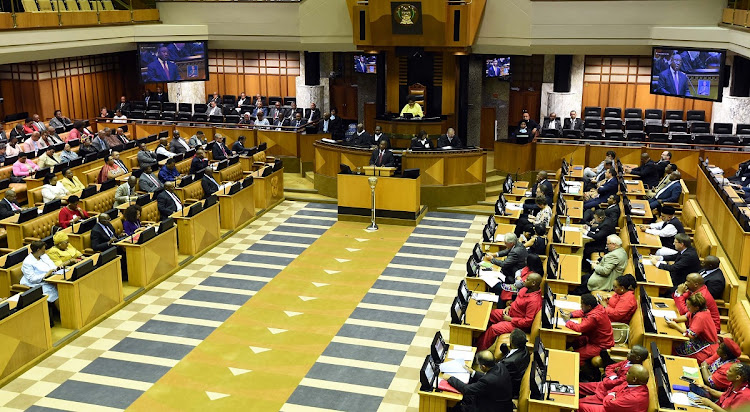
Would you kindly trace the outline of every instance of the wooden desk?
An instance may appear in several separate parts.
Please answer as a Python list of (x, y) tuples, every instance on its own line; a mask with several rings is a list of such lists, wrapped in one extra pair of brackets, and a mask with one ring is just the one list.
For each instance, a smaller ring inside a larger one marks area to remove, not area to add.
[(581, 283), (581, 266), (583, 257), (579, 255), (566, 255), (560, 254), (559, 266), (560, 266), (558, 279), (547, 279), (546, 281), (553, 293), (565, 295), (569, 293), (570, 289), (579, 286)]
[(11, 296), (10, 289), (13, 284), (18, 284), (23, 275), (21, 270), (22, 262), (5, 269), (1, 266), (5, 266), (6, 259), (8, 255), (6, 254), (0, 257), (0, 297), (7, 298)]
[[(194, 255), (208, 247), (220, 239), (220, 232), (219, 207), (218, 203), (212, 206), (202, 210), (201, 212), (191, 217), (184, 216), (188, 211), (187, 207), (180, 211), (173, 213), (170, 217), (174, 219), (177, 225), (179, 253), (185, 255)], [(202, 200), (196, 203), (202, 204), (206, 201)]]
[(449, 339), (453, 344), (471, 346), (474, 338), (486, 330), (489, 320), (491, 311), (493, 308), (492, 302), (478, 302), (471, 297), (467, 306), (464, 325), (450, 324), (449, 335)]
[[(46, 296), (36, 302), (0, 321), (0, 345), (3, 349), (2, 363), (0, 361), (0, 383), (5, 384), (4, 379), (29, 363), (35, 362), (45, 356), (52, 347), (49, 312)], [(12, 301), (11, 306), (16, 307)]]
[[(670, 328), (662, 317), (655, 317), (657, 333), (644, 333), (644, 346), (650, 348), (651, 343), (655, 342), (660, 352), (664, 355), (672, 354), (673, 343), (690, 340), (674, 329)], [(663, 303), (668, 307), (660, 310), (673, 310), (679, 317), (679, 312), (678, 312), (673, 299), (652, 297), (652, 304)]]
[[(554, 381), (558, 381), (562, 384), (567, 385), (572, 385), (576, 390), (575, 395), (551, 395), (551, 400), (541, 400), (529, 399), (529, 411), (538, 412), (571, 411), (578, 408), (579, 400), (579, 379), (580, 355), (576, 352), (550, 349), (548, 356), (547, 380)], [(529, 394), (520, 394), (527, 398)]]
[[(56, 285), (58, 292), (62, 327), (68, 329), (80, 329), (93, 322), (123, 302), (122, 278), (120, 262), (122, 258), (118, 255), (115, 259), (89, 273), (76, 281), (68, 281), (63, 279), (62, 275), (56, 275), (47, 279), (48, 282)], [(98, 254), (91, 258), (98, 261)], [(72, 275), (72, 269), (67, 272)]]
[[(520, 217), (522, 213), (522, 209), (518, 210), (509, 210), (506, 205), (506, 209), (503, 215), (494, 215), (495, 219), (498, 224), (504, 224), (502, 223), (508, 224), (512, 223), (514, 224)], [(519, 205), (522, 207), (522, 203), (516, 203), (508, 202), (508, 204), (512, 204)]]
[(177, 228), (173, 227), (165, 233), (158, 235), (154, 238), (143, 244), (134, 244), (126, 240), (120, 241), (116, 245), (122, 247), (126, 253), (128, 272), (128, 283), (133, 286), (146, 287), (178, 266), (177, 233)]
[[(565, 351), (567, 347), (567, 342), (568, 338), (574, 338), (582, 335), (578, 332), (574, 331), (564, 326), (559, 326), (555, 328), (551, 329), (544, 328), (540, 326), (539, 329), (541, 339), (546, 349), (555, 349)], [(556, 300), (562, 300), (576, 303), (580, 306), (580, 297), (578, 296), (556, 294)], [(565, 309), (563, 310), (570, 311), (569, 309)], [(557, 306), (554, 310), (558, 310)]]
[(217, 194), (219, 202), (221, 229), (234, 230), (255, 216), (254, 195), (254, 183), (249, 187), (245, 187), (233, 195), (228, 195), (219, 193)]
[[(397, 177), (378, 177), (375, 189), (375, 198), (376, 216), (380, 218), (386, 218), (410, 220), (415, 220), (419, 217), (421, 209), (420, 185), (421, 181), (421, 176), (415, 179), (408, 179)], [(367, 176), (352, 174), (343, 174), (338, 176), (337, 182), (338, 186), (338, 215), (366, 217), (371, 217), (371, 190)]]
[[(37, 217), (28, 221), (21, 223), (17, 223), (20, 215), (16, 214), (0, 221), (0, 225), (4, 226), (6, 230), (6, 236), (9, 249), (18, 249), (22, 247), (27, 234), (25, 228), (30, 228), (36, 225), (36, 222), (43, 220), (58, 221), (58, 216), (60, 211), (59, 209), (46, 214), (41, 214)], [(41, 238), (48, 236), (49, 232), (41, 236), (33, 236)]]
[(566, 199), (567, 211), (568, 217), (570, 217), (572, 221), (576, 222), (580, 221), (583, 217), (583, 201), (575, 200), (570, 200)]
[[(698, 368), (699, 366), (696, 360), (692, 358), (669, 356), (670, 352), (662, 352), (669, 379), (671, 385), (682, 385), (686, 386), (689, 384), (679, 379), (683, 374), (683, 367), (687, 367)], [(691, 412), (705, 412), (711, 410), (691, 406), (675, 405), (675, 410)], [(698, 376), (696, 383), (704, 383), (702, 376)], [(671, 409), (660, 409), (660, 411), (675, 411)], [(673, 389), (670, 391), (674, 394), (676, 391)]]
[[(554, 245), (558, 252), (562, 254), (577, 255), (581, 254), (584, 241), (583, 235), (580, 231), (566, 230), (563, 227), (563, 242), (559, 243), (552, 243), (553, 233), (553, 231), (550, 231), (549, 238), (550, 243), (554, 244)], [(582, 225), (570, 225), (581, 229)]]
[(651, 211), (650, 205), (647, 200), (641, 199), (630, 199), (632, 207), (639, 204), (643, 205), (643, 209), (645, 212), (645, 216), (632, 215), (631, 218), (635, 224), (647, 224), (652, 222), (654, 217)]
[[(663, 290), (671, 289), (674, 286), (669, 272), (665, 270), (659, 269), (652, 265), (648, 264), (644, 264), (644, 274), (647, 282), (637, 282), (638, 284), (643, 286), (648, 296), (655, 297), (660, 295)], [(634, 273), (634, 268), (632, 258), (632, 256), (630, 256), (624, 273)], [(644, 255), (644, 260), (648, 260), (648, 254)], [(643, 253), (647, 252), (639, 249), (639, 252)]]
[[(448, 408), (453, 406), (463, 399), (463, 395), (459, 393), (447, 392), (439, 392), (435, 391), (431, 392), (420, 391), (419, 392), (419, 411), (422, 412), (447, 411)], [(472, 366), (473, 360), (465, 361), (466, 365), (470, 367)], [(476, 356), (476, 348), (472, 348), (472, 350)], [(446, 361), (450, 361), (451, 359), (446, 357)], [(452, 345), (449, 345), (449, 351)], [(438, 376), (442, 377), (442, 373)]]
[(300, 132), (294, 131), (286, 131), (266, 130), (256, 129), (257, 137), (257, 144), (267, 143), (267, 153), (276, 156), (300, 157)]
[[(568, 174), (565, 175), (566, 179), (575, 180), (582, 180), (584, 176), (584, 172), (585, 166), (583, 165), (573, 165), (569, 167)], [(558, 180), (562, 175), (561, 168), (557, 168), (557, 172)]]
[[(381, 126), (384, 133), (395, 135), (409, 135), (409, 140), (421, 130), (425, 130), (428, 135), (439, 135), (444, 133), (447, 128), (447, 121), (445, 120), (428, 121), (422, 120), (400, 120), (392, 119), (388, 120), (384, 119), (375, 119), (375, 126)], [(396, 141), (392, 138), (391, 138), (392, 142)]]
[(255, 205), (255, 210), (259, 212), (267, 209), (284, 198), (284, 170), (283, 168), (265, 177), (261, 177), (262, 169), (252, 174), (254, 177), (253, 190), (253, 194)]
[[(636, 182), (631, 184), (626, 182), (625, 185), (627, 190), (626, 194), (629, 196), (634, 196), (638, 198), (645, 196), (646, 192), (642, 180), (634, 180)], [(631, 179), (624, 179), (627, 180), (633, 180)]]
[[(661, 237), (651, 234), (647, 233), (640, 228), (641, 227), (636, 226), (636, 230), (638, 237), (639, 243), (635, 244), (640, 248), (644, 248), (647, 254), (654, 252), (662, 247)], [(631, 244), (633, 244), (632, 241), (631, 239)]]

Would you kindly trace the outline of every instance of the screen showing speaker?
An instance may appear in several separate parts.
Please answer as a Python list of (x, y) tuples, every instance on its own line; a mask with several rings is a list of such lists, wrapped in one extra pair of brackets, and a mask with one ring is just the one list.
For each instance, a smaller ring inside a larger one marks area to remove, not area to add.
[(194, 81), (204, 81), (208, 79), (207, 41), (195, 41), (193, 42), (157, 43), (138, 43), (138, 52), (141, 83)]
[(485, 71), (486, 77), (497, 78), (505, 80), (509, 80), (511, 73), (511, 57), (497, 57), (493, 57), (486, 60), (486, 69)]
[(375, 55), (354, 55), (354, 68), (356, 73), (376, 74), (377, 56)]
[(662, 47), (655, 47), (652, 54), (651, 93), (656, 94), (714, 101), (721, 101), (725, 76), (724, 67), (726, 54), (726, 50)]

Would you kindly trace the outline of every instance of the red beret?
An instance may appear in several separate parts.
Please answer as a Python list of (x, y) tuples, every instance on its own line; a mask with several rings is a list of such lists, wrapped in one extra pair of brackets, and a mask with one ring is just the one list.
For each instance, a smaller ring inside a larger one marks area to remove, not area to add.
[(722, 341), (730, 353), (737, 357), (741, 356), (742, 352), (740, 347), (735, 341), (730, 338), (723, 338)]

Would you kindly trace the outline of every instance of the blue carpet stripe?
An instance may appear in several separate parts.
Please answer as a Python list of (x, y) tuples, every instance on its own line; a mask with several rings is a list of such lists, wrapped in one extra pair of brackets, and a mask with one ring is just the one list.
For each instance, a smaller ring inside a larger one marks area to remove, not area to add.
[[(417, 332), (403, 331), (403, 326), (419, 327), (425, 315), (404, 312), (398, 308), (427, 310), (440, 286), (409, 281), (416, 280), (443, 281), (474, 219), (472, 215), (441, 213), (428, 213), (406, 241), (410, 246), (403, 246), (381, 274), (389, 279), (378, 279), (349, 318), (353, 322), (348, 322), (337, 332), (337, 337), (355, 339), (368, 342), (383, 342), (383, 348), (371, 344), (366, 346), (338, 341), (331, 342), (325, 350), (323, 356), (341, 359), (334, 364), (318, 361), (307, 374), (305, 378), (384, 389), (389, 387), (395, 375), (386, 368), (360, 369), (345, 365), (347, 360), (356, 360), (389, 365), (400, 365), (407, 351), (387, 348), (388, 344), (410, 345)], [(332, 390), (300, 385), (287, 400), (287, 404), (341, 411), (377, 411), (382, 401), (381, 397), (340, 390)], [(417, 298), (410, 296), (400, 296), (400, 292), (424, 294), (427, 298)], [(361, 326), (357, 321), (368, 321), (381, 326)], [(362, 307), (362, 304), (378, 305), (378, 308)], [(448, 236), (456, 239), (441, 239), (432, 236)], [(420, 257), (402, 256), (404, 254), (415, 255)], [(420, 248), (414, 244), (426, 245)], [(403, 278), (403, 282), (394, 279)]]
[[(240, 291), (259, 291), (282, 270), (280, 269), (248, 266), (247, 262), (283, 267), (292, 262), (291, 258), (263, 255), (264, 251), (298, 256), (318, 238), (294, 236), (294, 233), (321, 235), (336, 222), (336, 205), (308, 204), (263, 237), (260, 241), (281, 242), (285, 245), (255, 243), (247, 249), (253, 253), (243, 253), (234, 259), (236, 264), (229, 263), (219, 269), (217, 275), (209, 276), (199, 284), (205, 287), (216, 287)], [(168, 321), (150, 319), (136, 331), (148, 334), (203, 340), (216, 329), (211, 326), (195, 325), (193, 320), (198, 319), (223, 322), (235, 312), (230, 310), (207, 308), (200, 302), (213, 302), (241, 306), (252, 297), (245, 294), (193, 289), (183, 295), (179, 302), (168, 306), (159, 314), (172, 317)], [(143, 391), (78, 381), (73, 377), (62, 384), (47, 396), (52, 398), (120, 409), (127, 409)], [(144, 382), (157, 382), (170, 368), (156, 365), (98, 357), (81, 371), (87, 374)], [(127, 337), (112, 347), (109, 351), (169, 359), (179, 361), (195, 348), (190, 345), (165, 342), (145, 339), (142, 334), (139, 338)], [(382, 386), (388, 378), (376, 373), (367, 372), (368, 380)], [(361, 401), (377, 406), (380, 400), (372, 396)], [(241, 279), (242, 275), (266, 278), (266, 281)], [(323, 226), (323, 228), (295, 227), (296, 223)], [(29, 410), (42, 411), (51, 411), (55, 409), (35, 406)], [(326, 367), (319, 367), (313, 373), (326, 374)], [(233, 274), (232, 278), (220, 276), (222, 274)], [(334, 219), (314, 219), (314, 217), (325, 217)], [(184, 322), (174, 321), (181, 318)]]

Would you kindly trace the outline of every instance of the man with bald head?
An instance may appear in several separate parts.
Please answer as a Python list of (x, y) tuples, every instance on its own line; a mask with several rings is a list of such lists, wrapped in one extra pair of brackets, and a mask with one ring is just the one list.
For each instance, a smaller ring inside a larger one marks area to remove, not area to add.
[(596, 403), (600, 404), (609, 392), (614, 388), (626, 381), (626, 376), (633, 365), (640, 365), (649, 357), (649, 353), (647, 349), (640, 345), (634, 345), (628, 354), (625, 360), (615, 363), (606, 366), (604, 372), (601, 382), (583, 382), (579, 384), (581, 400), (582, 403)]
[(456, 149), (463, 148), (463, 143), (459, 137), (455, 136), (455, 130), (452, 128), (448, 128), (446, 134), (440, 136), (437, 144), (438, 148), (450, 147)]
[(625, 173), (633, 174), (639, 176), (645, 186), (649, 188), (655, 187), (659, 182), (660, 177), (655, 163), (651, 159), (649, 154), (645, 152), (641, 154), (641, 163), (639, 167), (633, 168), (626, 166), (623, 167)]
[(489, 321), (488, 328), (479, 337), (477, 341), (477, 345), (478, 350), (483, 350), (492, 346), (496, 338), (502, 334), (511, 333), (516, 327), (526, 332), (530, 332), (534, 318), (541, 308), (542, 304), (541, 288), (542, 276), (533, 272), (529, 274), (524, 283), (524, 287), (519, 290), (516, 298), (510, 306), (504, 309), (496, 309), (492, 310)]
[(647, 369), (642, 365), (633, 365), (628, 371), (625, 382), (623, 382), (609, 391), (601, 401), (593, 400), (590, 404), (587, 400), (593, 396), (584, 398), (579, 401), (579, 412), (619, 412), (623, 411), (636, 412), (644, 412), (648, 411), (649, 403), (649, 390), (647, 385), (649, 380), (649, 374)]
[(16, 194), (14, 190), (10, 189), (5, 191), (4, 198), (0, 202), (0, 220), (21, 212), (21, 208), (16, 202)]
[(164, 183), (164, 190), (157, 196), (157, 205), (162, 221), (167, 219), (172, 213), (183, 210), (183, 204), (174, 192), (175, 187), (175, 183), (171, 181)]
[(41, 149), (48, 147), (41, 139), (41, 134), (36, 131), (31, 134), (31, 137), (24, 142), (22, 146), (25, 152), (30, 152), (37, 151)]
[(699, 273), (704, 280), (704, 283), (709, 292), (714, 299), (722, 299), (725, 286), (725, 279), (722, 270), (719, 268), (720, 264), (718, 257), (709, 254), (704, 260), (702, 264), (702, 269)]
[(42, 138), (44, 142), (48, 145), (53, 145), (58, 144), (63, 142), (63, 141), (56, 132), (55, 128), (49, 125), (46, 129), (46, 133)]
[(555, 112), (549, 114), (548, 118), (544, 120), (542, 130), (545, 131), (550, 130), (554, 130), (554, 133), (559, 137), (562, 133), (562, 126), (560, 118), (558, 118)]
[(530, 199), (525, 201), (524, 206), (524, 211), (526, 214), (528, 205), (530, 209), (538, 208), (533, 204), (535, 203), (534, 199), (540, 195), (545, 197), (547, 204), (551, 207), (553, 203), (554, 190), (552, 185), (548, 178), (548, 173), (543, 170), (537, 173), (535, 184), (532, 186), (531, 191)]
[(706, 301), (706, 307), (709, 311), (715, 324), (717, 333), (721, 333), (720, 315), (714, 299), (705, 284), (704, 279), (699, 273), (690, 273), (687, 277), (685, 282), (677, 286), (673, 298), (680, 315), (685, 315), (688, 311), (686, 302), (688, 297), (695, 293), (701, 293)]
[(453, 411), (458, 412), (509, 411), (513, 410), (512, 395), (512, 384), (510, 375), (504, 364), (496, 362), (492, 353), (485, 350), (477, 353), (476, 359), (479, 369), (478, 371), (465, 367), (471, 376), (468, 385), (453, 376), (448, 377), (448, 383), (464, 395), (462, 401), (457, 404)]

